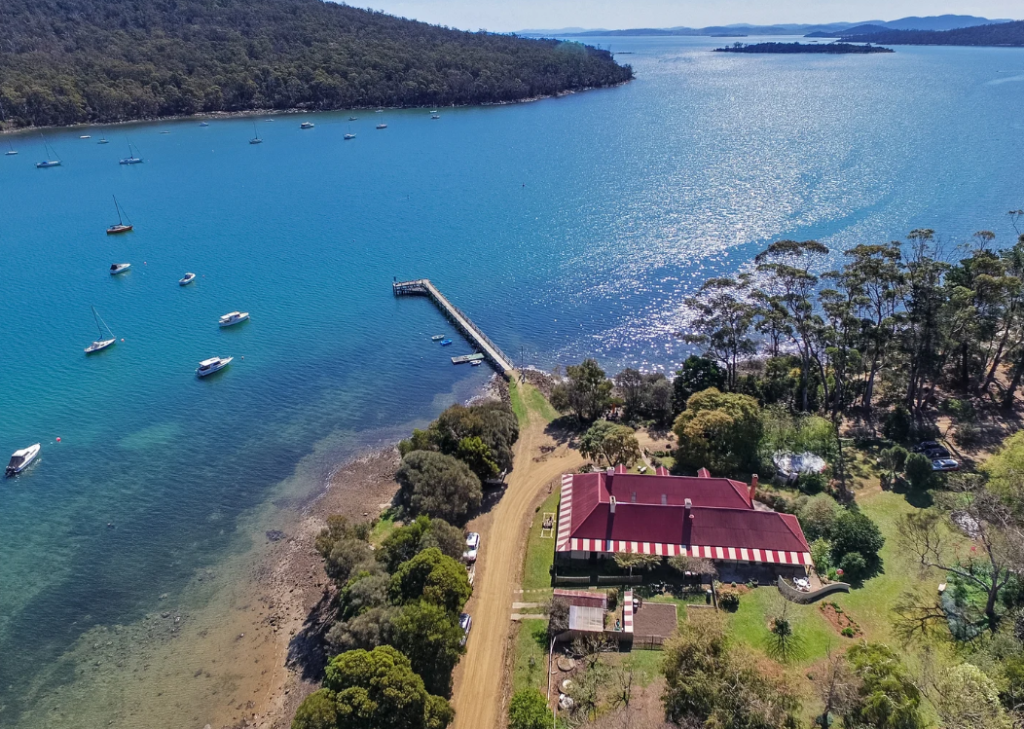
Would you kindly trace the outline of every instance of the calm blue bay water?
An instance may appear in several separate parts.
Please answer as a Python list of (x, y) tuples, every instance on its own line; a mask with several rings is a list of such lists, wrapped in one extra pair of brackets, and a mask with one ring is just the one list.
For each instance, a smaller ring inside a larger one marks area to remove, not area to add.
[[(19, 726), (24, 719), (23, 687), (90, 627), (135, 621), (232, 547), (238, 520), (262, 503), (304, 458), (298, 492), (314, 490), (338, 460), (479, 389), (490, 372), (450, 366), (448, 356), (470, 351), (463, 342), (441, 351), (428, 336), (450, 330), (427, 301), (392, 299), (391, 278), (430, 277), (514, 359), (550, 368), (596, 354), (611, 370), (627, 364), (669, 370), (686, 351), (670, 334), (683, 326), (682, 298), (710, 274), (737, 270), (773, 238), (817, 238), (836, 248), (897, 238), (926, 225), (954, 243), (984, 227), (1012, 241), (1005, 212), (1024, 204), (1024, 51), (999, 49), (898, 49), (897, 54), (861, 57), (737, 56), (710, 53), (713, 39), (595, 39), (635, 66), (638, 80), (626, 86), (516, 106), (446, 110), (436, 122), (424, 111), (311, 115), (317, 128), (300, 132), (296, 115), (257, 122), (265, 144), (250, 147), (251, 120), (189, 121), (46, 133), (65, 166), (41, 171), (32, 164), (46, 156), (38, 135), (14, 139), (20, 155), (0, 160), (0, 454), (41, 441), (43, 458), (27, 475), (0, 485), (0, 726)], [(94, 339), (93, 304), (123, 343), (88, 360), (81, 350)], [(215, 355), (236, 356), (228, 371), (200, 382), (192, 374), (198, 360)], [(116, 219), (111, 196), (115, 194), (137, 228), (127, 236), (107, 237), (103, 229)], [(216, 317), (235, 308), (252, 312), (251, 323), (219, 331)], [(120, 167), (128, 137), (146, 163)], [(134, 264), (131, 273), (112, 279), (105, 269), (120, 260)], [(175, 284), (186, 270), (199, 275), (190, 289)]]

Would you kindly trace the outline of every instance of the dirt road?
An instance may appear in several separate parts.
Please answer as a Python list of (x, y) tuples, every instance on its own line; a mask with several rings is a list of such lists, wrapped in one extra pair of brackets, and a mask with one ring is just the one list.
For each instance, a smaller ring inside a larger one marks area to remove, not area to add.
[(501, 711), (505, 659), (514, 592), (519, 586), (527, 532), (533, 516), (535, 501), (547, 492), (547, 486), (562, 474), (577, 469), (584, 462), (578, 452), (563, 445), (544, 455), (541, 446), (555, 446), (556, 442), (543, 432), (547, 423), (539, 413), (530, 411), (530, 423), (522, 429), (515, 450), (515, 464), (504, 494), (494, 509), (470, 523), (469, 528), (482, 534), (482, 546), (478, 560), (473, 596), (465, 609), (473, 616), (473, 626), (466, 653), (456, 670), (453, 700), (456, 713), (453, 729), (497, 729), (503, 722)]

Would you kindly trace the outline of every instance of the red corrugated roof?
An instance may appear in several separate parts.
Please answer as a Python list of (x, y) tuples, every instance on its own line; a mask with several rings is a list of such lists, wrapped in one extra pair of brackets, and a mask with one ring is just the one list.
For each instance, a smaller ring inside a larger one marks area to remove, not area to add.
[[(577, 475), (572, 478), (571, 538), (607, 540), (803, 552), (810, 551), (798, 522), (794, 515), (754, 510), (749, 502), (745, 485), (728, 479), (594, 473)], [(684, 505), (686, 498), (691, 500), (690, 520)], [(610, 496), (616, 497), (615, 514), (611, 513)]]

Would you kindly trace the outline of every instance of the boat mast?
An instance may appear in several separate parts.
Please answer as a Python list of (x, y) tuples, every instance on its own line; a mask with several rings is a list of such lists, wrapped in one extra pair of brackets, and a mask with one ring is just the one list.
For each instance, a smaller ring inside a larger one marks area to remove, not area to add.
[(117, 213), (119, 217), (119, 225), (123, 225), (123, 221), (122, 220), (120, 211), (119, 206), (116, 200), (116, 196), (112, 196), (114, 200)]

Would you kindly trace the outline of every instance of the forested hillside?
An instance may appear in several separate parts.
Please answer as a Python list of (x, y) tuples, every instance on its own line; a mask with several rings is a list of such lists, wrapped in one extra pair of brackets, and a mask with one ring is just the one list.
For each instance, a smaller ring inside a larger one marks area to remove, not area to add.
[(1015, 21), (942, 31), (893, 30), (865, 35), (858, 35), (848, 39), (857, 41), (893, 45), (945, 45), (968, 46), (1024, 46), (1024, 21)]
[(500, 102), (623, 82), (633, 77), (630, 67), (617, 65), (609, 53), (578, 44), (454, 30), (317, 0), (4, 0), (0, 5), (0, 99), (8, 125), (61, 125), (264, 108), (334, 109), (361, 106), (411, 106)]

